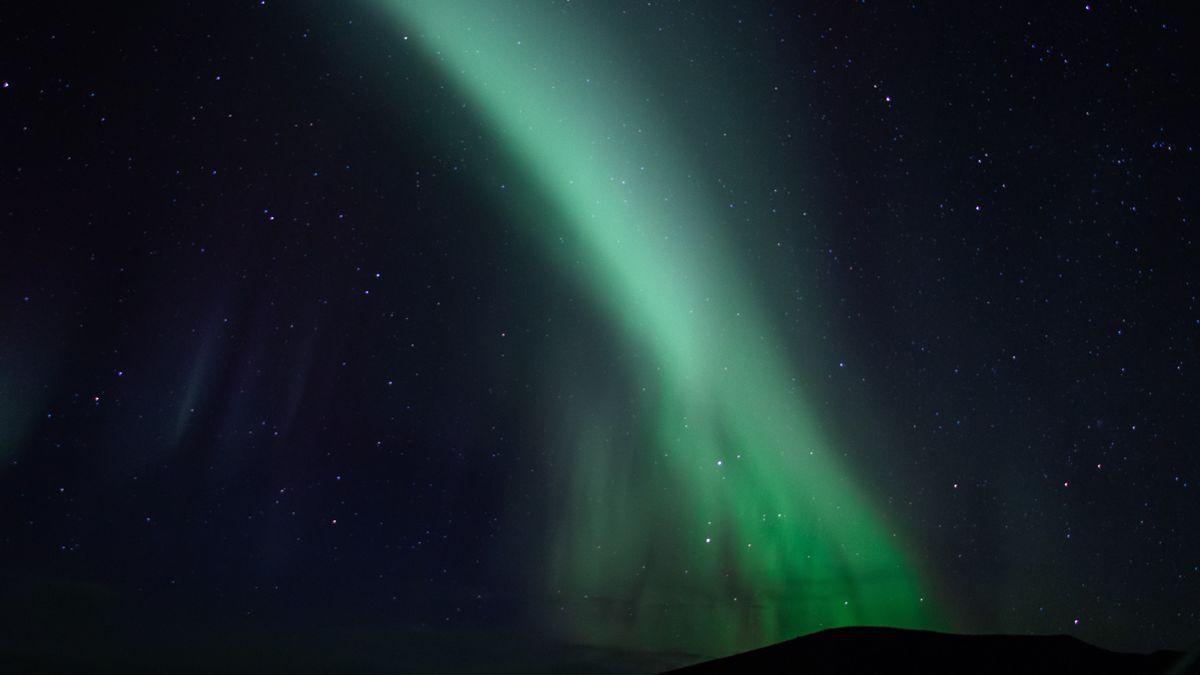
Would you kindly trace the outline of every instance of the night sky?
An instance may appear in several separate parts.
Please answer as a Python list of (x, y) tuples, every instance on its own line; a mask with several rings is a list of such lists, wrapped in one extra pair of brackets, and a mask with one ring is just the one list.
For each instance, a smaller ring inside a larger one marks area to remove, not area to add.
[(255, 0), (243, 2), (27, 3), (0, 11), (0, 650), (159, 666), (190, 650), (306, 666), (426, 669), (486, 664), (642, 670), (760, 646), (831, 626), (873, 624), (967, 632), (1066, 633), (1114, 650), (1185, 648), (1200, 634), (1200, 292), (1197, 24), (1167, 4), (546, 0)]

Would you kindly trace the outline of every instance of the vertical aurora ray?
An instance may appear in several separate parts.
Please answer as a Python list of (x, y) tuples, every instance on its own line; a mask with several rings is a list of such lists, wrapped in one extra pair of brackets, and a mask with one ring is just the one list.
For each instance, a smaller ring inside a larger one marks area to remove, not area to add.
[[(558, 213), (524, 224), (561, 268), (579, 277), (634, 350), (644, 354), (644, 398), (632, 403), (636, 416), (607, 414), (605, 406), (582, 406), (562, 416), (566, 491), (545, 550), (545, 591), (569, 610), (551, 619), (577, 641), (716, 654), (764, 644), (816, 629), (845, 624), (930, 625), (933, 621), (904, 552), (842, 466), (794, 374), (788, 354), (725, 240), (723, 212), (703, 190), (687, 152), (637, 76), (591, 28), (551, 3), (474, 0), (378, 0), (451, 78)], [(567, 252), (563, 236), (579, 242)]]

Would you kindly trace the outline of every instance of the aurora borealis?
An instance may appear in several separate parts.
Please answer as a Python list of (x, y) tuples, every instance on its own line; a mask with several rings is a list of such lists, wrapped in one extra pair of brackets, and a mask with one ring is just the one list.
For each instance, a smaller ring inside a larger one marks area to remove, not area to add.
[(1196, 242), (1196, 30), (1183, 9), (1100, 3), (1024, 8), (1009, 4), (709, 2), (705, 0), (235, 0), (111, 7), (24, 3), (0, 13), (0, 187), (0, 671), (652, 673), (833, 627), (883, 625), (970, 634), (1067, 635), (1110, 650), (1189, 649), (1200, 624), (1200, 453), (1200, 303)]
[[(570, 638), (690, 651), (746, 649), (825, 627), (862, 623), (924, 627), (930, 621), (918, 583), (894, 538), (837, 457), (803, 383), (790, 375), (789, 356), (725, 240), (731, 217), (703, 186), (712, 182), (711, 167), (692, 166), (669, 116), (659, 110), (652, 90), (583, 11), (571, 12), (542, 3), (386, 2), (398, 20), (477, 106), (488, 127), (530, 175), (529, 188), (545, 192), (554, 212), (516, 216), (563, 274), (578, 276), (640, 358), (637, 400), (617, 402), (613, 419), (597, 412), (586, 383), (578, 383), (586, 409), (557, 411), (564, 426), (556, 434), (565, 485), (546, 557), (548, 590), (584, 607)], [(498, 202), (520, 202), (522, 196), (507, 191)], [(604, 607), (588, 607), (585, 598), (602, 598)]]

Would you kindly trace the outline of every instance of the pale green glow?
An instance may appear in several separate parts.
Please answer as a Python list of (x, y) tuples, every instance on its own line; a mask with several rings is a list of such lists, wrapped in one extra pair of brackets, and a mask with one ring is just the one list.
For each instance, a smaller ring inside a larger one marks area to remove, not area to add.
[(382, 1), (402, 31), (442, 67), (557, 212), (531, 217), (527, 226), (562, 269), (581, 278), (646, 363), (644, 399), (631, 403), (638, 417), (603, 415), (604, 406), (578, 405), (562, 418), (561, 436), (570, 442), (567, 492), (546, 552), (545, 588), (563, 609), (550, 617), (576, 640), (716, 653), (768, 643), (822, 627), (858, 623), (922, 626), (930, 621), (914, 574), (844, 467), (837, 460), (773, 326), (727, 249), (723, 208), (706, 194), (684, 152), (687, 140), (673, 137), (670, 119), (648, 102), (654, 94), (570, 8), (570, 4), (479, 0)]

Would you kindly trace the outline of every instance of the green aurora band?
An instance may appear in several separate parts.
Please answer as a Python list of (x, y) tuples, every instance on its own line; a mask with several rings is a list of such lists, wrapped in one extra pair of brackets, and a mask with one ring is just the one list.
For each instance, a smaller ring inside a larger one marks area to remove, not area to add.
[[(725, 240), (728, 212), (696, 184), (699, 173), (634, 69), (623, 66), (598, 31), (552, 2), (478, 0), (379, 0), (382, 7), (475, 106), (483, 122), (556, 212), (553, 217), (524, 214), (524, 225), (552, 259), (585, 286), (633, 350), (650, 362), (633, 415), (606, 416), (602, 405), (561, 414), (563, 503), (555, 504), (540, 577), (553, 601), (545, 619), (575, 642), (723, 654), (838, 625), (864, 624), (927, 627), (939, 624), (897, 537), (881, 520), (836, 455), (772, 325)], [(567, 254), (563, 236), (580, 243)]]

